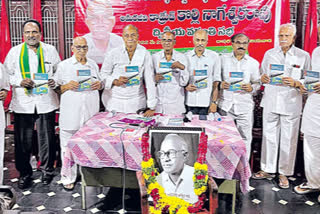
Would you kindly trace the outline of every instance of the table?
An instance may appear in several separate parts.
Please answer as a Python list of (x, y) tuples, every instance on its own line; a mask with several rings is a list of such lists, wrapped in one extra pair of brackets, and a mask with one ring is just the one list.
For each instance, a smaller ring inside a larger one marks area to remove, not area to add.
[[(120, 141), (120, 135), (121, 129), (110, 128), (109, 124), (127, 116), (122, 113), (117, 113), (114, 117), (110, 118), (107, 112), (102, 112), (97, 114), (85, 123), (83, 127), (78, 130), (68, 143), (64, 160), (64, 166), (61, 170), (62, 174), (68, 176), (71, 172), (71, 167), (75, 164), (86, 167), (97, 168), (111, 167), (118, 168), (123, 168), (123, 164), (122, 147)], [(249, 179), (251, 175), (250, 167), (246, 155), (246, 147), (236, 127), (232, 118), (228, 117), (222, 117), (222, 121), (204, 121), (197, 118), (193, 119), (191, 123), (183, 123), (188, 127), (205, 127), (206, 134), (208, 135), (208, 145), (207, 160), (209, 176), (222, 179), (235, 179), (240, 181), (240, 186), (243, 193), (249, 192)], [(141, 152), (141, 136), (147, 129), (141, 128), (135, 135), (127, 134), (123, 134), (122, 138), (126, 152), (126, 161), (128, 170), (138, 171), (141, 170), (142, 153)]]

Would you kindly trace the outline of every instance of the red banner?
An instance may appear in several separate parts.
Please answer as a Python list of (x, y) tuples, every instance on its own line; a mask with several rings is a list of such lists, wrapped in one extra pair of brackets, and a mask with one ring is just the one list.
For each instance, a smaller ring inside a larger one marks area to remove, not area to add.
[[(140, 38), (140, 44), (151, 50), (161, 49), (160, 41), (159, 39), (162, 32), (170, 30), (175, 32), (177, 41), (175, 48), (183, 50), (193, 48), (192, 36), (197, 29), (201, 28), (207, 30), (209, 35), (208, 48), (221, 52), (227, 52), (231, 51), (231, 46), (230, 37), (237, 33), (244, 33), (249, 36), (250, 40), (249, 52), (251, 56), (261, 61), (266, 50), (271, 49), (274, 45), (274, 36), (276, 0), (199, 0), (195, 1), (187, 0), (112, 0), (75, 0), (75, 36), (81, 36), (89, 33), (89, 27), (93, 38), (94, 35), (108, 34), (109, 29), (116, 34), (121, 36), (122, 30), (125, 25), (132, 24), (136, 26), (139, 30)], [(107, 8), (104, 13), (102, 7)], [(114, 21), (111, 17), (114, 16)]]
[(309, 5), (308, 13), (306, 21), (305, 33), (304, 44), (304, 50), (308, 52), (311, 55), (313, 51), (317, 46), (317, 37), (318, 33), (317, 28), (317, 19), (318, 21), (317, 14), (317, 0), (310, 0)]

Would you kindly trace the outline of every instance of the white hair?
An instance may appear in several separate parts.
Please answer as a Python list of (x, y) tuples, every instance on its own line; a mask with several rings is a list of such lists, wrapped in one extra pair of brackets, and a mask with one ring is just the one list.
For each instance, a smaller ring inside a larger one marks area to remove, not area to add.
[(281, 28), (291, 28), (293, 31), (294, 37), (296, 34), (296, 32), (297, 30), (295, 25), (291, 23), (288, 23), (280, 25), (279, 31)]
[(176, 145), (177, 144), (179, 144), (180, 142), (182, 150), (186, 151), (187, 153), (188, 151), (188, 146), (184, 138), (183, 138), (177, 134), (168, 134), (164, 139), (161, 146), (162, 146), (164, 142), (169, 141), (174, 141)]

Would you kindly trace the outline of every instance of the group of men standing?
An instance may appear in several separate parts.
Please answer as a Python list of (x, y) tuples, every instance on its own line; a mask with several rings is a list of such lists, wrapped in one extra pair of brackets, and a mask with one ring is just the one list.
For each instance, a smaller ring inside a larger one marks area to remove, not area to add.
[[(16, 169), (20, 172), (18, 188), (25, 188), (31, 185), (32, 168), (29, 162), (32, 146), (32, 137), (35, 127), (37, 131), (42, 182), (46, 184), (51, 182), (53, 175), (53, 164), (55, 157), (55, 111), (60, 107), (60, 137), (62, 161), (68, 140), (86, 121), (99, 111), (99, 90), (103, 90), (101, 98), (106, 110), (127, 113), (134, 113), (140, 109), (144, 109), (144, 115), (150, 117), (155, 113), (172, 114), (192, 113), (202, 115), (218, 111), (223, 115), (232, 116), (240, 133), (246, 144), (248, 160), (250, 156), (254, 105), (253, 96), (263, 82), (266, 87), (261, 105), (263, 109), (263, 133), (261, 167), (262, 171), (254, 174), (253, 178), (260, 179), (273, 177), (272, 173), (279, 173), (279, 187), (288, 189), (289, 183), (287, 177), (293, 174), (297, 145), (302, 104), (302, 94), (306, 91), (301, 74), (302, 69), (310, 70), (310, 58), (308, 53), (294, 46), (295, 26), (291, 24), (281, 25), (279, 33), (279, 46), (266, 52), (261, 66), (262, 76), (259, 71), (259, 63), (253, 58), (246, 54), (250, 40), (245, 34), (239, 33), (231, 37), (233, 52), (221, 56), (206, 48), (208, 41), (208, 33), (203, 30), (197, 30), (193, 37), (194, 48), (184, 54), (173, 49), (176, 42), (174, 32), (163, 32), (161, 39), (163, 50), (151, 56), (147, 49), (138, 44), (140, 31), (133, 25), (127, 25), (123, 30), (122, 36), (123, 42), (108, 49), (100, 71), (95, 61), (87, 57), (89, 47), (85, 37), (78, 37), (73, 40), (72, 50), (73, 56), (61, 62), (56, 49), (52, 46), (41, 42), (41, 26), (36, 20), (27, 20), (23, 26), (24, 43), (12, 48), (6, 57), (5, 66), (0, 73), (0, 100), (4, 99), (10, 82), (13, 93), (10, 109), (14, 112)], [(311, 165), (316, 166), (320, 144), (320, 136), (314, 129), (318, 124), (319, 108), (316, 103), (320, 92), (320, 85), (316, 85), (307, 102), (303, 118), (302, 130), (305, 134), (304, 140), (307, 183), (295, 188), (298, 193), (306, 193), (320, 188), (320, 168), (311, 170)], [(280, 64), (284, 66), (283, 86), (270, 85), (270, 64)], [(61, 176), (65, 190), (73, 190), (78, 170), (74, 167), (72, 176)], [(320, 51), (316, 48), (313, 58), (312, 69), (318, 69), (316, 61)], [(242, 80), (237, 90), (230, 90), (237, 83), (231, 81), (231, 76)], [(1, 126), (0, 140), (3, 146), (3, 127)], [(57, 93), (61, 95), (59, 104)]]

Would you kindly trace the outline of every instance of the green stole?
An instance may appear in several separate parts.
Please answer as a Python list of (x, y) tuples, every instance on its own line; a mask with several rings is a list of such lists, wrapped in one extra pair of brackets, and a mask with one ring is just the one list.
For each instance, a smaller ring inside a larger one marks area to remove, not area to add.
[[(19, 59), (20, 65), (20, 69), (23, 80), (24, 79), (28, 78), (31, 79), (30, 70), (29, 60), (27, 44), (26, 45), (25, 41), (22, 47), (20, 55), (20, 61)], [(44, 64), (43, 49), (41, 43), (39, 43), (39, 48), (38, 46), (37, 50), (38, 66), (37, 73), (46, 73), (45, 65)], [(30, 94), (32, 92), (32, 88), (31, 90), (26, 90), (26, 93)]]

